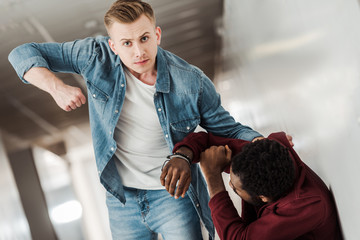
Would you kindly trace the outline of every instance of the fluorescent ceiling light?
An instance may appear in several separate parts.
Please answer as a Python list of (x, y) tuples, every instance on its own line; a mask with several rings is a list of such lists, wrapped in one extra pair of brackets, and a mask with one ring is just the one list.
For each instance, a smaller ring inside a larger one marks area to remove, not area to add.
[(71, 222), (80, 219), (82, 215), (82, 209), (81, 205), (78, 201), (74, 200), (72, 200), (61, 204), (53, 208), (50, 213), (50, 216), (53, 222), (57, 224), (62, 224)]

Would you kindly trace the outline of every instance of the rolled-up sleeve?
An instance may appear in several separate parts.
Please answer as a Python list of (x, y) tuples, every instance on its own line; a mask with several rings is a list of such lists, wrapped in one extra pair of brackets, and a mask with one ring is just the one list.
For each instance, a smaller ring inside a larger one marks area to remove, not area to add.
[(70, 42), (58, 43), (54, 42), (44, 43), (27, 43), (17, 47), (10, 52), (8, 59), (19, 77), (23, 82), (28, 83), (23, 77), (25, 73), (34, 67), (43, 67), (48, 69), (53, 72), (74, 73), (79, 74), (90, 64), (91, 60), (97, 54), (96, 47), (99, 45), (95, 38), (85, 38), (87, 39), (77, 40)]
[(24, 44), (17, 47), (11, 51), (8, 57), (8, 59), (11, 64), (16, 72), (18, 76), (24, 83), (28, 83), (23, 77), (27, 71), (33, 67), (40, 67), (49, 68), (49, 66), (45, 59), (44, 59), (36, 48), (32, 47), (32, 44)]

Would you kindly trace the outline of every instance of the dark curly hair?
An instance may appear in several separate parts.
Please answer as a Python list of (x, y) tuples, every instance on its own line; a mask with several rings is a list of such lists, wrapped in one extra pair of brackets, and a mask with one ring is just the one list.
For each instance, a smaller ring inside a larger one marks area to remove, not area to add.
[(232, 165), (232, 172), (241, 179), (243, 190), (247, 191), (254, 199), (261, 195), (268, 197), (274, 202), (289, 192), (290, 189), (293, 185), (295, 177), (295, 173), (294, 164), (287, 149), (279, 143), (275, 141), (267, 139), (263, 139), (247, 144), (240, 153), (233, 157), (231, 167)]

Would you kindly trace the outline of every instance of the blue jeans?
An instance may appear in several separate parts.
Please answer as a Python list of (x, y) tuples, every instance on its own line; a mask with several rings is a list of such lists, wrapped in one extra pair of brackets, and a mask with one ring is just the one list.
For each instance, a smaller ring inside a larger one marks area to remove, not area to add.
[(156, 240), (159, 232), (164, 240), (201, 240), (202, 236), (200, 222), (198, 215), (188, 195), (183, 198), (176, 199), (169, 194), (166, 190), (142, 190), (124, 187), (126, 200), (125, 206), (122, 205), (119, 200), (112, 195), (107, 193), (106, 201), (109, 213), (110, 224), (113, 240)]

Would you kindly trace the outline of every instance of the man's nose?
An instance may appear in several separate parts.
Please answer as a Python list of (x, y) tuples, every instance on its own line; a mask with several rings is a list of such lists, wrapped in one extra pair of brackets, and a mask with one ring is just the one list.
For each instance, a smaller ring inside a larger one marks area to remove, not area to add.
[(139, 45), (141, 44), (135, 44), (134, 46), (135, 56), (137, 57), (141, 57), (143, 54), (143, 50), (142, 46)]

